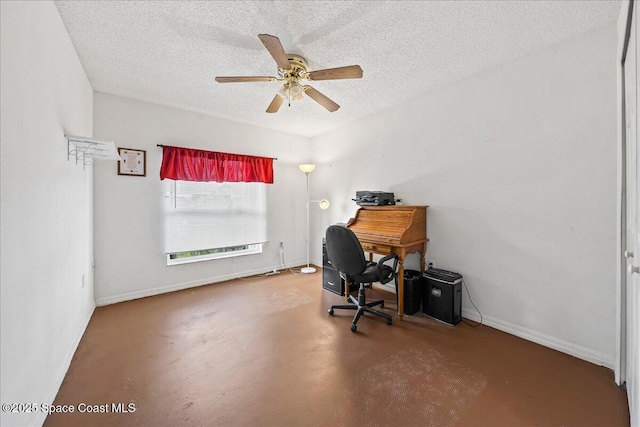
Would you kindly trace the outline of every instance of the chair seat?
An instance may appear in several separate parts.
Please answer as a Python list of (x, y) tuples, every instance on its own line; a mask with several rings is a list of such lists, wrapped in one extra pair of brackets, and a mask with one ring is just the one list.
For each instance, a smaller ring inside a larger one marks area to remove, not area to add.
[(364, 272), (358, 275), (354, 275), (351, 277), (354, 282), (359, 283), (379, 282), (383, 284), (389, 282), (393, 278), (394, 272), (393, 268), (386, 265), (382, 265), (382, 277), (378, 277), (378, 264), (373, 262), (368, 264)]

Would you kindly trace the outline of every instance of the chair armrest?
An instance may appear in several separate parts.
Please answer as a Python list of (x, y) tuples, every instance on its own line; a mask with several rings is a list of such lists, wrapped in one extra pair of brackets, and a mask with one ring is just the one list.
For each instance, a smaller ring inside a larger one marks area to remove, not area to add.
[(396, 254), (389, 254), (382, 258), (378, 261), (378, 264), (382, 264), (392, 259), (396, 259), (395, 260), (394, 264), (397, 264), (398, 260), (398, 255)]
[(384, 263), (392, 259), (394, 260), (393, 265), (393, 274), (397, 276), (397, 267), (399, 258), (397, 254), (389, 254), (384, 257), (378, 261), (378, 275), (381, 279), (383, 278), (383, 274), (382, 267)]

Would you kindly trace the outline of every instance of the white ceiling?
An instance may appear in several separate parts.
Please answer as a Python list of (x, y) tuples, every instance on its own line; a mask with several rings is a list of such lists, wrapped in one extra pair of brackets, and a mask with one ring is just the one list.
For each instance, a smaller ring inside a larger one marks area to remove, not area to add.
[[(313, 137), (364, 117), (403, 103), (428, 92), (615, 21), (620, 7), (620, 1), (556, 1), (304, 1), (206, 2), (184, 1), (55, 1), (94, 90), (193, 111), (309, 137)], [(281, 107), (277, 114), (264, 113), (281, 84), (276, 82), (232, 83), (222, 84), (214, 81), (215, 76), (276, 75), (276, 64), (257, 36), (262, 33), (278, 36), (286, 52), (305, 56), (312, 70), (359, 64), (364, 71), (363, 79), (311, 82), (312, 86), (342, 106), (331, 114), (310, 98)]]

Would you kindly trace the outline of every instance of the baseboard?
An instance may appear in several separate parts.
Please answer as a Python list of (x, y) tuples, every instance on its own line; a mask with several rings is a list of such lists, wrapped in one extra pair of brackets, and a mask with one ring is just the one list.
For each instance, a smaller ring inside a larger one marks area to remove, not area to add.
[[(282, 265), (276, 265), (268, 267), (262, 267), (257, 269), (240, 272), (236, 272), (224, 275), (212, 277), (186, 282), (131, 292), (100, 298), (96, 300), (96, 306), (103, 306), (131, 300), (177, 291), (190, 288), (197, 287), (244, 277), (271, 272), (275, 269), (282, 271)], [(296, 268), (297, 266), (306, 265), (306, 261), (292, 262), (289, 268)]]
[[(598, 365), (613, 369), (615, 365), (613, 356), (604, 354), (582, 346), (527, 328), (497, 319), (483, 314), (482, 317), (483, 324), (510, 334), (578, 358), (589, 362)], [(462, 313), (463, 317), (477, 322), (481, 321), (477, 311), (470, 310), (463, 308)]]
[[(310, 259), (310, 265), (315, 266), (321, 269), (323, 265), (323, 261), (322, 259), (318, 261), (319, 260), (316, 260)], [(306, 265), (306, 260), (302, 262)]]
[[(53, 404), (56, 396), (60, 388), (68, 370), (72, 359), (75, 353), (87, 327), (95, 309), (95, 305), (91, 305), (82, 322), (78, 328), (68, 348), (64, 358), (48, 388), (44, 398), (41, 403), (45, 403), (49, 405)], [(29, 424), (31, 426), (42, 426), (44, 423), (48, 413), (40, 411), (34, 413), (34, 415)]]

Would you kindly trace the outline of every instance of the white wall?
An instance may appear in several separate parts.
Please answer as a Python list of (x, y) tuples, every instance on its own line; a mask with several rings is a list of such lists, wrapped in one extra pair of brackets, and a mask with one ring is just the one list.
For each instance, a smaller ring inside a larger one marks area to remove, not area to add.
[[(147, 150), (147, 177), (117, 176), (116, 164), (111, 162), (94, 165), (95, 261), (96, 303), (100, 305), (228, 279), (281, 267), (278, 242), (284, 241), (286, 266), (301, 265), (306, 257), (305, 241), (306, 225), (305, 214), (306, 187), (304, 174), (296, 167), (300, 163), (307, 163), (310, 158), (310, 143), (307, 138), (259, 128), (199, 114), (96, 92), (94, 106), (95, 137), (110, 140), (120, 147)], [(167, 267), (163, 244), (163, 227), (161, 207), (163, 200), (162, 182), (158, 177), (163, 152), (156, 144), (180, 146), (235, 153), (277, 157), (274, 163), (274, 184), (269, 186), (269, 241), (260, 254)]]
[[(64, 133), (92, 136), (92, 90), (53, 2), (1, 2), (1, 187), (1, 388), (2, 403), (52, 403), (94, 307), (92, 275), (92, 172), (67, 161), (67, 144)], [(1, 425), (40, 425), (46, 416), (42, 412), (15, 414), (2, 411)]]
[[(613, 367), (615, 327), (616, 155), (616, 78), (615, 74), (616, 28), (612, 25), (428, 94), (412, 102), (365, 119), (313, 140), (313, 158), (318, 165), (314, 178), (314, 196), (328, 196), (332, 202), (328, 219), (316, 223), (315, 239), (328, 223), (344, 221), (355, 215), (356, 205), (351, 199), (357, 190), (389, 190), (409, 204), (428, 205), (428, 258), (436, 260), (436, 267), (457, 271), (463, 274), (472, 296), (487, 324), (597, 363)], [(463, 308), (468, 318), (475, 312), (463, 291)], [(418, 268), (418, 256), (409, 258), (408, 268)], [(322, 257), (315, 241), (313, 260)]]

